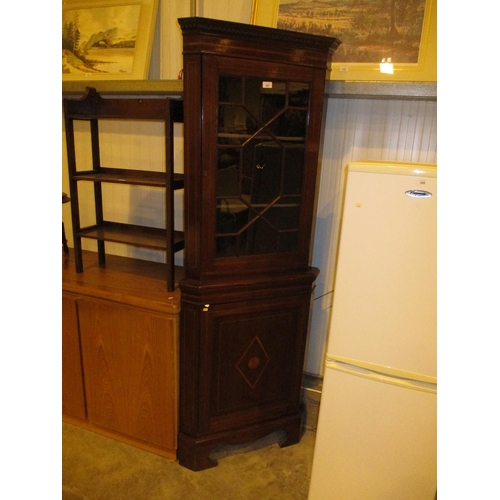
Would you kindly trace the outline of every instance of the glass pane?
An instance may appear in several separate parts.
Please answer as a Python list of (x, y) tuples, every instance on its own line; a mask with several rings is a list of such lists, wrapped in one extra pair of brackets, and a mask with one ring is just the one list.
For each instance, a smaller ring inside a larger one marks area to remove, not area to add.
[(247, 205), (243, 203), (238, 199), (225, 198), (218, 201), (216, 216), (216, 234), (238, 234), (249, 221), (249, 209)]
[(218, 164), (216, 184), (216, 197), (237, 196), (239, 193), (239, 150), (232, 148), (219, 148), (218, 153)]
[(219, 82), (218, 141), (219, 145), (216, 184), (217, 209), (216, 214), (216, 257), (238, 256), (297, 251), (302, 185), (304, 170), (305, 146), (309, 99), (309, 85), (300, 83), (270, 80), (254, 77), (239, 77), (221, 76)]
[(278, 230), (284, 230), (297, 229), (299, 224), (300, 208), (299, 203), (293, 203), (294, 199), (281, 198), (278, 203), (265, 212), (264, 216), (262, 217)]
[(304, 142), (305, 138), (307, 122), (307, 111), (293, 109), (289, 109), (276, 117), (268, 126), (268, 129), (272, 131), (276, 135), (282, 138), (293, 138), (297, 141)]
[(248, 230), (248, 239), (246, 247), (246, 253), (249, 255), (275, 253), (277, 250), (278, 232), (273, 228), (263, 219), (259, 217)]
[(228, 237), (216, 237), (216, 257), (220, 258), (223, 257), (231, 257), (237, 255), (237, 238), (233, 236)]
[(238, 104), (242, 103), (242, 80), (241, 78), (226, 76), (221, 76), (219, 80), (219, 102), (235, 103)]
[(281, 187), (282, 158), (283, 154), (283, 148), (273, 141), (266, 141), (256, 145), (255, 150), (254, 168), (252, 176), (253, 180), (251, 196), (251, 202), (252, 206), (259, 205), (261, 209), (274, 200), (280, 195)]
[[(272, 81), (266, 81), (260, 78), (245, 78), (245, 92), (244, 103), (251, 114), (262, 121), (262, 123), (266, 123), (266, 115), (263, 111), (267, 106), (267, 100), (273, 101), (274, 94), (281, 92), (275, 89), (277, 84)], [(273, 106), (271, 102), (269, 106), (279, 111), (283, 109), (285, 105), (285, 94), (282, 89), (281, 94), (280, 103), (276, 102)], [(283, 90), (284, 88), (284, 84), (282, 84)]]
[(282, 82), (266, 82), (262, 84), (268, 86), (268, 88), (261, 88), (261, 115), (263, 123), (266, 123), (272, 120), (286, 108), (287, 104), (286, 85)]
[(280, 233), (278, 243), (278, 247), (277, 252), (293, 252), (297, 250), (298, 242), (298, 232), (296, 231), (294, 232), (290, 232)]
[(302, 190), (303, 171), (304, 163), (304, 156), (305, 150), (303, 145), (286, 144), (284, 150), (285, 159), (284, 162), (283, 190), (283, 194), (300, 194)]
[(256, 132), (259, 127), (254, 119), (243, 106), (229, 105), (221, 105), (219, 108), (218, 122), (219, 142), (220, 144), (221, 139), (235, 139), (241, 143), (248, 139), (250, 135)]
[(289, 106), (294, 107), (301, 107), (308, 108), (309, 104), (309, 84), (292, 82), (289, 85)]

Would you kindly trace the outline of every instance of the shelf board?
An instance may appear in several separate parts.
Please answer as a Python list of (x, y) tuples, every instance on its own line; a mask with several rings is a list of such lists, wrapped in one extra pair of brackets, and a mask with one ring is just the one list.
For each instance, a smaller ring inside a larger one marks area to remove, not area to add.
[[(98, 171), (93, 170), (77, 172), (78, 173), (72, 177), (77, 180), (126, 184), (165, 188), (167, 184), (167, 176), (165, 172), (158, 172), (126, 169), (108, 168), (102, 168)], [(173, 189), (182, 189), (184, 186), (184, 174), (174, 174)]]
[[(140, 226), (106, 221), (101, 224), (87, 227), (77, 232), (77, 236), (104, 241), (128, 244), (143, 247), (163, 250), (167, 250), (166, 239), (166, 230), (164, 229)], [(180, 231), (174, 231), (174, 240), (173, 251), (176, 252), (184, 249), (184, 233)]]
[(68, 95), (82, 95), (85, 91), (86, 87), (94, 87), (102, 95), (181, 95), (183, 91), (183, 80), (112, 80), (108, 81), (104, 80), (91, 80), (85, 81), (62, 81), (62, 93)]

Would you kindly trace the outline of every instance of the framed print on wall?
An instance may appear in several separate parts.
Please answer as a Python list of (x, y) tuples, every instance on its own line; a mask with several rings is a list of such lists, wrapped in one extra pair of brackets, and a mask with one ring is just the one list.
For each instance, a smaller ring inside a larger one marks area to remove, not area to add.
[[(339, 38), (342, 42), (335, 54), (330, 78), (334, 80), (357, 81), (406, 81), (433, 82), (437, 81), (437, 60), (436, 47), (437, 43), (436, 0), (370, 0), (358, 3), (346, 0), (324, 0), (320, 2), (313, 0), (254, 0), (251, 23), (254, 24)], [(380, 62), (391, 57), (394, 69), (394, 74), (380, 73)]]
[(64, 0), (62, 15), (62, 81), (75, 80), (136, 80), (147, 79), (149, 69), (156, 17), (158, 0)]

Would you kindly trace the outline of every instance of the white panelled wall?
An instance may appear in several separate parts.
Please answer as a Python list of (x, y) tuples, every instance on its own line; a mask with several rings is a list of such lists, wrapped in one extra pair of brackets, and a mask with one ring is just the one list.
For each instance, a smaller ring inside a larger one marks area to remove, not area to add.
[(379, 160), (425, 162), (435, 163), (437, 150), (436, 137), (436, 101), (429, 100), (329, 98), (325, 125), (312, 264), (321, 270), (316, 282), (305, 371), (315, 375), (322, 375), (324, 358), (333, 294), (335, 262), (340, 221), (345, 168), (349, 162), (360, 160)]

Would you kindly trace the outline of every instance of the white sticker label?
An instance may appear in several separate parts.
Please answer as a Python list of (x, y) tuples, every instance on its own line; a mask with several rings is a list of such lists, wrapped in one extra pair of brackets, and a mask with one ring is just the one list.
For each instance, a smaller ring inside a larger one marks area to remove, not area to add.
[(265, 81), (263, 82), (262, 83), (262, 88), (271, 88), (273, 87), (273, 83), (269, 81)]

